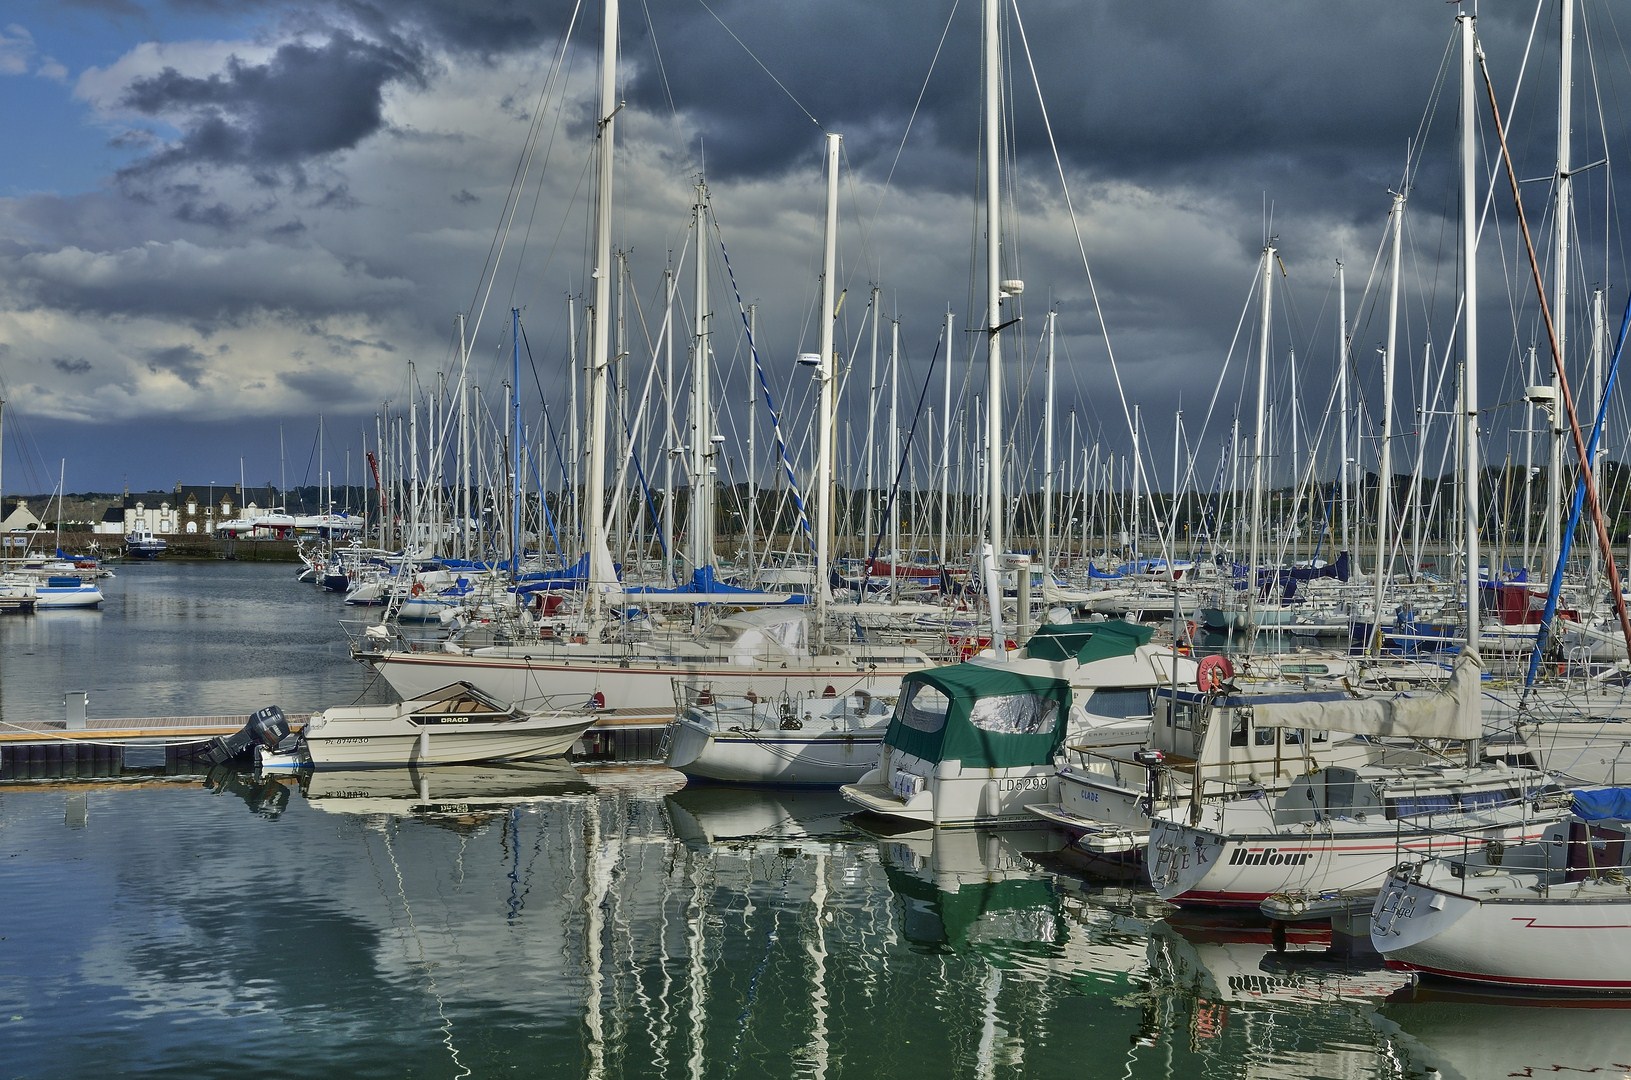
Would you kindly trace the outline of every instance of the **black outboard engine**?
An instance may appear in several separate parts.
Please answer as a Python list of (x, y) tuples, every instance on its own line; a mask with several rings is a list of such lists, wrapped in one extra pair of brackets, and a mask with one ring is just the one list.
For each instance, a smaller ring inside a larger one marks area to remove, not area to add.
[(277, 705), (262, 707), (250, 716), (245, 726), (233, 735), (218, 737), (207, 744), (203, 755), (211, 764), (222, 765), (249, 753), (255, 745), (261, 745), (274, 750), (290, 732), (288, 721)]

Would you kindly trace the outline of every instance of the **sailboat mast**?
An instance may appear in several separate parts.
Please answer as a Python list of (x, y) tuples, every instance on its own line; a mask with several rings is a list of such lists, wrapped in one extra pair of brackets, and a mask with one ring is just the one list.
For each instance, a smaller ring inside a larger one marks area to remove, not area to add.
[[(900, 323), (898, 318), (891, 321), (891, 340), (889, 358), (890, 388), (888, 419), (889, 454), (888, 459), (889, 478), (886, 487), (893, 495), (900, 470), (901, 437), (898, 412)], [(898, 602), (900, 582), (897, 564), (903, 560), (900, 532), (901, 507), (890, 502), (890, 558), (894, 566), (890, 578), (890, 602)], [(912, 518), (915, 524), (918, 517), (915, 506)], [(915, 479), (910, 488), (916, 494), (917, 488)]]
[(836, 302), (836, 243), (838, 200), (838, 166), (842, 135), (828, 132), (825, 137), (826, 161), (826, 189), (818, 364), (816, 370), (819, 383), (819, 407), (815, 478), (812, 492), (816, 499), (814, 590), (818, 635), (824, 633), (827, 602), (830, 593), (829, 568), (832, 523), (833, 468), (832, 453), (836, 382), (835, 332)]
[(694, 286), (695, 328), (693, 344), (691, 417), (692, 439), (690, 530), (692, 570), (698, 569), (712, 562), (711, 537), (712, 480), (708, 472), (712, 456), (708, 348), (708, 304), (706, 260), (703, 256), (706, 239), (706, 187), (698, 181), (693, 215), (697, 252)]
[(988, 347), (988, 379), (986, 409), (986, 440), (988, 551), (984, 560), (987, 574), (998, 580), (989, 580), (993, 652), (999, 657), (1005, 657), (999, 565), (1005, 549), (1004, 539), (1003, 450), (1004, 445), (1001, 342), (1002, 314), (1000, 179), (1001, 133), (1000, 76), (1001, 53), (998, 32), (998, 0), (985, 0), (983, 7), (984, 39), (984, 118), (986, 222), (986, 306), (985, 329)]
[(945, 315), (944, 344), (943, 406), (942, 417), (940, 496), (941, 507), (939, 547), (939, 563), (943, 569), (948, 559), (950, 508), (950, 485), (953, 419), (951, 407), (952, 359), (954, 313), (948, 309)]
[(1554, 271), (1552, 317), (1556, 356), (1552, 371), (1552, 405), (1547, 414), (1550, 418), (1548, 498), (1545, 516), (1548, 563), (1555, 566), (1562, 549), (1561, 526), (1563, 485), (1564, 481), (1562, 460), (1564, 425), (1561, 373), (1567, 360), (1569, 231), (1572, 217), (1571, 190), (1570, 126), (1572, 121), (1573, 0), (1560, 0), (1560, 46), (1556, 146), (1556, 173), (1554, 227)]
[(1246, 625), (1246, 641), (1248, 650), (1255, 644), (1260, 547), (1263, 517), (1264, 455), (1264, 438), (1266, 427), (1267, 376), (1270, 353), (1273, 269), (1277, 253), (1272, 243), (1263, 250), (1263, 270), (1261, 306), (1261, 327), (1256, 405), (1256, 433), (1254, 437), (1249, 544)]
[(1048, 314), (1044, 414), (1044, 465), (1041, 550), (1043, 579), (1048, 582), (1052, 569), (1053, 557), (1052, 548), (1053, 522), (1054, 454), (1055, 343), (1056, 312), (1051, 310)]
[[(1463, 439), (1463, 492), (1465, 547), (1466, 654), (1477, 662), (1480, 638), (1479, 595), (1479, 495), (1477, 479), (1479, 474), (1477, 366), (1478, 359), (1476, 290), (1477, 212), (1478, 203), (1475, 176), (1481, 166), (1476, 156), (1474, 103), (1477, 56), (1474, 16), (1463, 14), (1458, 17), (1461, 33), (1461, 115), (1462, 215), (1461, 226), (1464, 318), (1462, 379)], [(1468, 765), (1476, 764), (1478, 748), (1475, 740), (1468, 745)]]
[(1395, 192), (1391, 212), (1391, 270), (1387, 344), (1383, 357), (1382, 434), (1379, 452), (1376, 530), (1377, 553), (1375, 579), (1373, 585), (1373, 612), (1374, 626), (1368, 649), (1371, 656), (1379, 655), (1382, 639), (1384, 594), (1389, 573), (1390, 531), (1393, 478), (1391, 454), (1393, 405), (1397, 328), (1402, 256), (1401, 246), (1404, 194)]
[(613, 159), (616, 110), (616, 50), (618, 35), (619, 0), (603, 0), (603, 23), (596, 200), (596, 234), (593, 270), (594, 292), (589, 373), (586, 470), (582, 507), (589, 572), (585, 614), (592, 623), (601, 616), (602, 589), (614, 583), (606, 541), (603, 507), (605, 482), (605, 430), (610, 327), (609, 322), (611, 274), (611, 229), (610, 212), (613, 194)]
[(1342, 552), (1352, 551), (1350, 498), (1348, 366), (1349, 352), (1345, 284), (1345, 268), (1339, 259), (1337, 265), (1339, 311), (1339, 328), (1338, 351), (1340, 407), (1339, 412), (1339, 481), (1342, 519), (1341, 528)]
[(522, 458), (521, 413), (519, 386), (519, 308), (512, 308), (512, 379), (515, 389), (511, 399), (511, 430), (513, 471), (511, 497), (512, 508), (511, 551), (510, 568), (512, 580), (519, 574), (524, 546), (522, 536), (523, 515), (522, 504)]

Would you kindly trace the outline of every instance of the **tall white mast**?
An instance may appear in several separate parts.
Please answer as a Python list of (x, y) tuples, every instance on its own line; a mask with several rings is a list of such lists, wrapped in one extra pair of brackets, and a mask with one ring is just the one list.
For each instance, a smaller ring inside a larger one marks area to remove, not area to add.
[[(1478, 436), (1476, 264), (1477, 244), (1477, 191), (1474, 174), (1481, 166), (1475, 155), (1475, 86), (1477, 55), (1473, 16), (1464, 14), (1457, 17), (1461, 25), (1461, 87), (1462, 245), (1464, 328), (1464, 361), (1462, 365), (1463, 459), (1465, 472), (1463, 495), (1466, 560), (1465, 598), (1467, 617), (1465, 654), (1477, 662), (1480, 635), (1478, 562), (1479, 558), (1479, 469)], [(1475, 740), (1468, 743), (1469, 764), (1475, 763), (1478, 750)]]
[(1053, 500), (1054, 478), (1054, 410), (1055, 378), (1055, 332), (1057, 311), (1048, 312), (1044, 416), (1044, 465), (1041, 551), (1043, 580), (1047, 581), (1052, 570)]
[(674, 336), (674, 316), (676, 279), (671, 267), (664, 270), (666, 312), (664, 324), (664, 389), (666, 424), (663, 432), (664, 492), (662, 523), (662, 540), (663, 558), (662, 577), (665, 582), (673, 583), (676, 562), (674, 550), (675, 532), (674, 497), (674, 468), (677, 449), (674, 445), (675, 435), (675, 408), (676, 390), (673, 380)]
[(1391, 269), (1387, 343), (1383, 358), (1382, 431), (1379, 453), (1376, 528), (1377, 556), (1372, 598), (1374, 627), (1367, 647), (1372, 656), (1379, 654), (1382, 637), (1384, 593), (1389, 572), (1391, 505), (1393, 480), (1391, 455), (1394, 381), (1396, 365), (1396, 344), (1402, 256), (1402, 222), (1405, 200), (1403, 193), (1395, 193), (1391, 213)]
[(832, 511), (833, 475), (832, 451), (836, 382), (835, 332), (836, 302), (836, 256), (838, 197), (838, 166), (842, 135), (829, 132), (825, 138), (826, 160), (826, 206), (822, 272), (818, 362), (816, 370), (820, 394), (815, 482), (811, 490), (816, 500), (814, 588), (817, 616), (817, 634), (824, 632), (829, 583), (830, 542), (833, 517)]
[(1260, 545), (1263, 517), (1264, 455), (1264, 437), (1266, 429), (1266, 405), (1271, 326), (1273, 269), (1277, 253), (1272, 241), (1263, 251), (1263, 276), (1261, 284), (1261, 326), (1253, 461), (1249, 542), (1246, 625), (1246, 641), (1248, 650), (1255, 644)]
[[(875, 284), (871, 291), (871, 343), (867, 424), (865, 442), (863, 490), (866, 494), (863, 518), (864, 557), (870, 559), (874, 533), (874, 510), (877, 487), (875, 472), (875, 445), (877, 437), (876, 425), (880, 387), (878, 378), (879, 342), (879, 326), (881, 291)], [(886, 483), (883, 488), (888, 489), (890, 485)]]
[(1340, 402), (1339, 417), (1339, 482), (1342, 520), (1341, 525), (1342, 552), (1352, 551), (1349, 473), (1349, 401), (1348, 370), (1349, 350), (1345, 287), (1345, 268), (1339, 259), (1337, 269), (1339, 304), (1339, 336), (1338, 353)]
[(712, 562), (712, 510), (713, 480), (709, 473), (713, 455), (710, 400), (709, 323), (706, 260), (703, 255), (706, 243), (706, 185), (699, 180), (693, 212), (697, 250), (694, 295), (694, 324), (691, 409), (692, 439), (690, 530), (692, 569), (697, 569)]
[[(988, 345), (988, 380), (986, 410), (986, 444), (988, 545), (986, 574), (995, 576), (1004, 551), (1003, 449), (1004, 445), (1001, 345), (1003, 283), (1001, 279), (1000, 161), (1002, 137), (1000, 98), (1000, 69), (1001, 55), (998, 31), (998, 0), (985, 0), (983, 7), (984, 39), (984, 112), (987, 298), (985, 331)], [(993, 651), (1004, 657), (1001, 594), (999, 582), (989, 581)]]
[(1554, 218), (1554, 273), (1552, 314), (1557, 360), (1552, 369), (1550, 421), (1548, 498), (1545, 516), (1548, 564), (1554, 567), (1561, 553), (1561, 528), (1563, 477), (1562, 454), (1564, 431), (1563, 393), (1559, 373), (1567, 359), (1569, 230), (1572, 216), (1571, 191), (1570, 127), (1572, 122), (1572, 74), (1573, 0), (1560, 0), (1560, 49), (1556, 144), (1556, 191)]
[(954, 313), (948, 309), (945, 315), (943, 351), (944, 368), (940, 484), (941, 508), (939, 550), (939, 562), (943, 568), (948, 558), (950, 506), (949, 502), (953, 427), (951, 405), (952, 357)]
[[(891, 323), (891, 338), (889, 358), (890, 387), (888, 417), (888, 429), (889, 445), (887, 490), (893, 494), (900, 469), (901, 436), (898, 411), (900, 322), (895, 318)], [(900, 532), (901, 507), (891, 504), (890, 509), (890, 558), (893, 568), (890, 577), (890, 599), (895, 602), (899, 597), (899, 583), (898, 564), (902, 559)], [(916, 481), (911, 486), (915, 494)], [(915, 511), (913, 521), (918, 520)]]
[(609, 318), (612, 265), (610, 213), (613, 195), (613, 162), (616, 104), (616, 51), (618, 36), (619, 0), (603, 0), (603, 22), (596, 200), (596, 237), (593, 270), (594, 304), (589, 370), (586, 471), (582, 509), (589, 569), (585, 615), (593, 623), (602, 614), (602, 590), (614, 584), (615, 574), (606, 540), (603, 510), (605, 482), (605, 433), (610, 324)]

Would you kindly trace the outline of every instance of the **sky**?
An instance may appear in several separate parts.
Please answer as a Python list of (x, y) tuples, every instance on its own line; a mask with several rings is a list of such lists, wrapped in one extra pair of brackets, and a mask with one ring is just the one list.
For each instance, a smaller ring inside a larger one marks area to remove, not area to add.
[[(521, 412), (545, 469), (567, 453), (570, 370), (580, 359), (592, 252), (588, 220), (601, 7), (558, 0), (11, 0), (0, 17), (0, 389), (5, 402), (1, 486), (20, 492), (154, 490), (185, 483), (359, 484), (383, 416), (414, 417), (428, 472), (452, 428), (433, 406), (461, 371), (456, 315), (469, 327), (469, 380), (500, 424), (512, 365), (511, 308), (522, 313)], [(1146, 484), (1170, 488), (1175, 456), (1211, 485), (1235, 418), (1254, 424), (1260, 254), (1272, 237), (1277, 254), (1269, 383), (1275, 469), (1296, 470), (1314, 447), (1335, 462), (1331, 398), (1340, 333), (1336, 265), (1342, 262), (1356, 386), (1373, 404), (1349, 456), (1373, 457), (1387, 307), (1387, 219), (1393, 192), (1408, 188), (1397, 425), (1444, 407), (1441, 371), (1457, 350), (1455, 5), (1429, 0), (1386, 5), (1172, 0), (1019, 0), (1005, 8), (1003, 276), (1025, 281), (1006, 346), (1005, 452), (1020, 484), (1039, 482), (1048, 312), (1055, 315), (1057, 485), (1131, 452), (1134, 405)], [(984, 320), (979, 13), (977, 0), (674, 0), (625, 4), (622, 17), (613, 237), (624, 263), (620, 376), (627, 422), (641, 432), (640, 472), (661, 477), (665, 414), (637, 406), (668, 365), (661, 337), (667, 269), (675, 267), (675, 382), (684, 385), (694, 302), (692, 208), (706, 180), (716, 396), (729, 479), (768, 475), (772, 438), (761, 399), (750, 452), (742, 305), (751, 304), (763, 377), (786, 421), (787, 454), (805, 468), (812, 382), (795, 358), (816, 348), (823, 205), (822, 133), (842, 133), (837, 339), (848, 373), (841, 402), (840, 466), (856, 476), (892, 391), (873, 371), (872, 289), (880, 290), (883, 370), (898, 327), (897, 413), (909, 481), (931, 487), (941, 447), (973, 441), (985, 373), (976, 329)], [(1611, 188), (1625, 123), (1626, 51), (1613, 5), (1582, 0), (1577, 17), (1575, 164), (1606, 162), (1576, 177), (1573, 321), (1590, 287), (1624, 288)], [(1558, 0), (1487, 11), (1478, 22), (1540, 255), (1551, 266)], [(1498, 174), (1481, 253), (1481, 395), (1487, 403), (1521, 399), (1529, 344), (1544, 339), (1503, 175)], [(948, 353), (957, 398), (948, 439), (941, 402)], [(1487, 419), (1496, 433), (1525, 428), (1522, 409)]]

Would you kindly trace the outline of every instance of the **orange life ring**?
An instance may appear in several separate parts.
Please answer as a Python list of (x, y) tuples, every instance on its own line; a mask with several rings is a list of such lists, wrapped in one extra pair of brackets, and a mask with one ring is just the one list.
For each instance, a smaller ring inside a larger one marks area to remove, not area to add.
[(1217, 693), (1234, 676), (1234, 669), (1228, 658), (1220, 654), (1213, 654), (1200, 661), (1197, 673), (1197, 684), (1202, 693)]
[(418, 597), (424, 594), (424, 586), (422, 582), (415, 581), (413, 584), (410, 591), (413, 597)]

